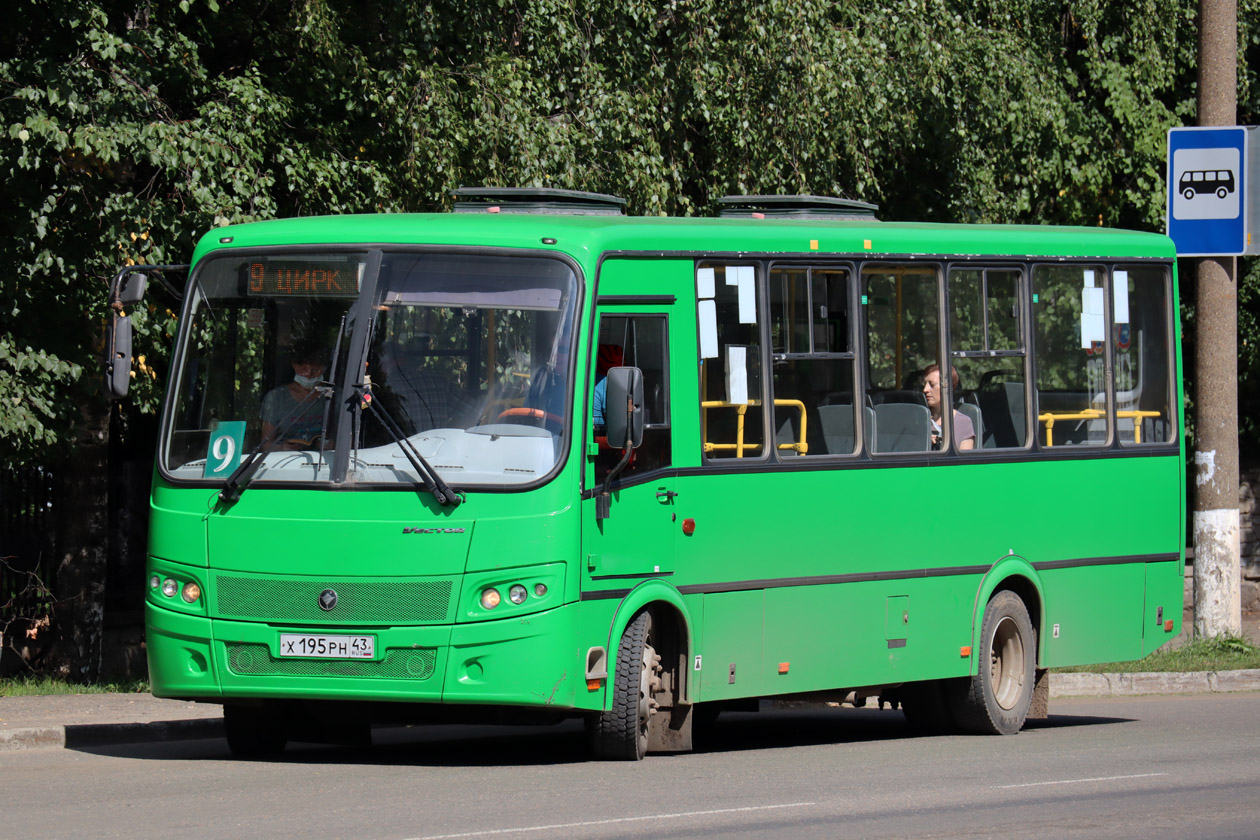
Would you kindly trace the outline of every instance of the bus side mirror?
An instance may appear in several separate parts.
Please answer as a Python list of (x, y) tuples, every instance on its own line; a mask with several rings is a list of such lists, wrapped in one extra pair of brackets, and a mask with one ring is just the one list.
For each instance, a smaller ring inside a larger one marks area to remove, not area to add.
[(127, 396), (130, 383), (132, 357), (132, 325), (129, 317), (115, 313), (107, 328), (105, 347), (105, 367), (106, 391), (111, 399), (120, 400)]
[(120, 275), (114, 295), (115, 302), (125, 306), (139, 304), (143, 299), (147, 289), (148, 276), (137, 271)]
[(605, 399), (605, 417), (608, 445), (613, 448), (625, 449), (628, 438), (631, 449), (636, 448), (642, 443), (644, 429), (643, 396), (644, 388), (642, 371), (635, 367), (613, 367), (608, 370)]

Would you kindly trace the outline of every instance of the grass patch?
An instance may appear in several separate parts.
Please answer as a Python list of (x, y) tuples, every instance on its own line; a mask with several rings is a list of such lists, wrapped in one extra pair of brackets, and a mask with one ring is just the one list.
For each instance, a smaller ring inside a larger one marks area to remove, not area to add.
[(46, 676), (25, 677), (16, 677), (0, 678), (0, 696), (24, 696), (115, 693), (144, 693), (150, 690), (147, 680), (134, 680), (83, 684)]
[(1056, 672), (1117, 673), (1152, 672), (1182, 672), (1260, 669), (1260, 648), (1239, 637), (1226, 636), (1210, 639), (1197, 639), (1175, 650), (1164, 650), (1153, 653), (1141, 660), (1117, 663), (1108, 663), (1051, 669)]

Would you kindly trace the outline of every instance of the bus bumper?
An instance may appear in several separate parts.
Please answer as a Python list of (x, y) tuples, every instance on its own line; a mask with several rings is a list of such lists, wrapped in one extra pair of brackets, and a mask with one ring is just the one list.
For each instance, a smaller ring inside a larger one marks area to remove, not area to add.
[[(153, 694), (163, 698), (265, 698), (371, 700), (573, 708), (579, 692), (585, 694), (582, 658), (576, 639), (577, 603), (509, 619), (449, 625), (354, 629), (279, 628), (259, 623), (216, 620), (164, 610), (146, 604), (147, 654)], [(278, 656), (280, 632), (370, 635), (375, 638), (376, 657), (372, 660), (284, 658)]]

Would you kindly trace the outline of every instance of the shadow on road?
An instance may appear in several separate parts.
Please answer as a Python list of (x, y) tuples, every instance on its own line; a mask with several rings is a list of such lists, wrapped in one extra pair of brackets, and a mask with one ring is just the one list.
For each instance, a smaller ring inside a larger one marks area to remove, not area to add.
[[(302, 764), (447, 767), (476, 767), (545, 766), (588, 762), (585, 736), (580, 721), (568, 721), (552, 726), (481, 726), (459, 725), (395, 727), (374, 729), (372, 746), (338, 746), (294, 742), (279, 756), (251, 761)], [(695, 737), (695, 755), (811, 746), (971, 737), (967, 735), (929, 735), (910, 729), (899, 711), (826, 707), (776, 708), (765, 702), (761, 712), (728, 712)], [(147, 760), (234, 760), (222, 738), (155, 744), (81, 747), (82, 752)], [(1086, 715), (1053, 715), (1047, 720), (1028, 722), (1026, 729), (1034, 731), (1131, 722), (1127, 718)], [(652, 756), (652, 760), (670, 760), (670, 756)]]

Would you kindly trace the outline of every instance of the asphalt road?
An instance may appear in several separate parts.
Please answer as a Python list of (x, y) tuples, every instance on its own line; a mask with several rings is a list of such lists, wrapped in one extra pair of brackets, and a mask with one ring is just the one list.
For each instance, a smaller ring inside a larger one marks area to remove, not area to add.
[(652, 757), (641, 763), (586, 762), (580, 728), (572, 723), (544, 729), (461, 727), (377, 731), (372, 749), (296, 745), (277, 761), (232, 761), (221, 739), (75, 750), (37, 750), (0, 754), (0, 838), (269, 838), (407, 840), (446, 838), (797, 837), (1260, 838), (1260, 693), (1226, 695), (1055, 700), (1050, 718), (1013, 737), (914, 737), (905, 729), (900, 713), (874, 710), (774, 709), (722, 717), (708, 748), (689, 755)]

